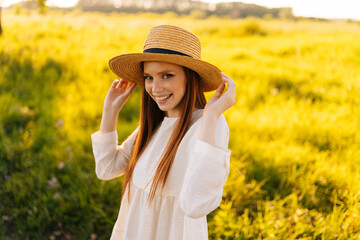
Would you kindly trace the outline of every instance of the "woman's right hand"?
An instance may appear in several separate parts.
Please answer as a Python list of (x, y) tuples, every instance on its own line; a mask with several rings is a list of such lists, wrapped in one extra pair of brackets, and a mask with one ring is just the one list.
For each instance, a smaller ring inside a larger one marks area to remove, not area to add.
[(106, 112), (110, 112), (116, 114), (118, 114), (124, 105), (127, 101), (130, 95), (136, 86), (136, 84), (135, 83), (131, 83), (127, 81), (122, 79), (122, 80), (115, 79), (110, 88), (105, 99), (104, 103), (104, 107), (103, 111)]

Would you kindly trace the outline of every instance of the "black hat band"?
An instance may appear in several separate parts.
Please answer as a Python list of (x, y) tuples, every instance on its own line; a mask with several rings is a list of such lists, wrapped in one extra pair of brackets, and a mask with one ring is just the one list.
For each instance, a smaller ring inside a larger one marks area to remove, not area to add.
[(151, 49), (147, 49), (142, 52), (145, 53), (154, 53), (167, 54), (178, 55), (190, 57), (192, 58), (191, 56), (177, 51), (167, 49), (159, 48), (149, 48)]

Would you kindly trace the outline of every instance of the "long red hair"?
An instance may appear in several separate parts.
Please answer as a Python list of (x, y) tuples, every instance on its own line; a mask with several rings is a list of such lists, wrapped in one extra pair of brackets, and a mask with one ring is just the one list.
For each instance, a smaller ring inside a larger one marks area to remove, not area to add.
[[(205, 108), (206, 100), (200, 84), (200, 78), (197, 73), (185, 67), (183, 67), (186, 79), (186, 90), (183, 98), (181, 102), (182, 106), (182, 113), (166, 146), (161, 156), (161, 159), (158, 164), (153, 178), (148, 201), (149, 205), (152, 201), (159, 184), (161, 184), (161, 191), (163, 190), (179, 145), (188, 130), (192, 116), (192, 113), (195, 107), (201, 109)], [(129, 162), (125, 177), (123, 189), (123, 197), (127, 187), (129, 187), (128, 192), (128, 199), (130, 196), (130, 184), (136, 163), (150, 141), (152, 136), (156, 129), (163, 120), (166, 112), (161, 111), (154, 100), (150, 96), (143, 86), (142, 91), (142, 102), (140, 116), (140, 126), (139, 131), (137, 134), (130, 161)]]

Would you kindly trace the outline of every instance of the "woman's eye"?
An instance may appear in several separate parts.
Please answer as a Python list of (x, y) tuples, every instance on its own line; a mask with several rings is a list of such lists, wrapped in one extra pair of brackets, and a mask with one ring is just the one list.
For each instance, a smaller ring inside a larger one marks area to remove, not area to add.
[(170, 74), (166, 74), (162, 77), (166, 79), (171, 77), (175, 75)]
[(144, 76), (144, 80), (152, 80), (152, 77), (150, 76)]

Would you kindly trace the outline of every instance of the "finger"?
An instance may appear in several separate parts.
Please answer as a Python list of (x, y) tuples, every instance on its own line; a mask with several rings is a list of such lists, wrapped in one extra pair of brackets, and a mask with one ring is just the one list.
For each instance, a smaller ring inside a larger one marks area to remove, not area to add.
[(133, 83), (132, 84), (131, 82), (126, 90), (125, 94), (128, 95), (130, 95), (137, 85)]
[(222, 79), (224, 83), (225, 81), (228, 85), (227, 91), (224, 93), (224, 97), (230, 100), (230, 103), (231, 101), (233, 105), (235, 102), (236, 89), (236, 85), (234, 81), (228, 76), (222, 72)]
[(217, 89), (215, 93), (208, 102), (209, 103), (211, 103), (215, 101), (220, 98), (225, 88), (225, 83), (221, 83), (221, 84)]
[(111, 85), (111, 88), (116, 88), (116, 87), (120, 81), (117, 79), (115, 79)]
[(116, 86), (115, 88), (122, 88), (123, 86), (126, 82), (126, 80), (122, 79), (120, 79), (120, 80)]
[(225, 81), (230, 82), (234, 83), (232, 79), (224, 73), (222, 72), (221, 71), (222, 79), (223, 80), (227, 80)]
[(224, 74), (223, 78), (222, 79), (224, 83), (225, 81), (228, 85), (227, 93), (228, 92), (229, 92), (233, 94), (235, 94), (236, 85), (234, 81), (229, 77)]
[(224, 73), (223, 72), (221, 73), (223, 82), (225, 79), (225, 81), (230, 83), (231, 84), (235, 84), (233, 80), (228, 76)]
[(132, 83), (130, 87), (134, 88), (138, 85), (136, 83)]
[(221, 72), (222, 77), (227, 77), (225, 78), (232, 79), (230, 77), (223, 72)]
[(126, 91), (134, 89), (137, 85), (134, 83), (129, 83), (126, 90), (128, 90)]
[(220, 84), (220, 85), (216, 91), (214, 95), (215, 96), (218, 98), (221, 96), (225, 89), (225, 83), (224, 82)]
[(128, 82), (129, 81), (127, 81), (123, 79), (122, 79), (119, 85), (118, 84), (118, 88), (120, 88), (124, 90), (126, 89)]
[(137, 85), (138, 84), (132, 83), (129, 87), (128, 89), (132, 92), (135, 88)]

